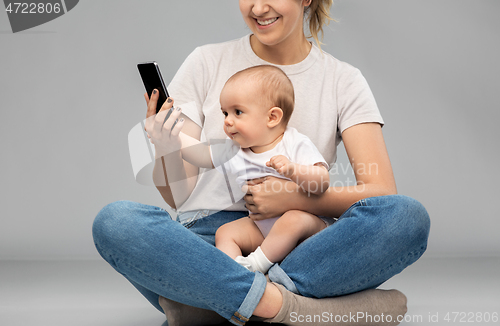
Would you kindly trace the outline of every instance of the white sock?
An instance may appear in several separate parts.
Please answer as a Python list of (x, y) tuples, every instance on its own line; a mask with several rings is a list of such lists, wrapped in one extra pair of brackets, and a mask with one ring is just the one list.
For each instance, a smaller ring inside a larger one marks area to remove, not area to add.
[(259, 271), (265, 275), (269, 269), (274, 263), (269, 261), (259, 246), (257, 249), (246, 257), (240, 256), (236, 257), (235, 260), (237, 262), (241, 265), (253, 272)]

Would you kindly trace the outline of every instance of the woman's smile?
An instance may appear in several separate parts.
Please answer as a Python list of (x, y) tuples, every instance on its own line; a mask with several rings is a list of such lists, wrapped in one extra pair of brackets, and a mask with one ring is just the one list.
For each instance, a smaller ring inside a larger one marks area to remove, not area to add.
[(274, 17), (274, 18), (263, 19), (259, 19), (255, 18), (255, 22), (256, 21), (259, 28), (265, 28), (269, 26), (274, 24), (278, 19), (278, 17)]

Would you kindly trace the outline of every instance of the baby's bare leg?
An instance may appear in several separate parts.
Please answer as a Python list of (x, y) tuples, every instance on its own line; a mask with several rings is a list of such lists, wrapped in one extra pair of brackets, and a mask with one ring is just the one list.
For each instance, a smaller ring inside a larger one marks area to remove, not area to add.
[(248, 217), (245, 217), (223, 225), (216, 231), (215, 240), (217, 249), (218, 248), (229, 256), (234, 259), (238, 256), (245, 255), (253, 251), (261, 244), (264, 239), (261, 232), (252, 220)]
[(307, 212), (295, 210), (292, 210), (287, 212), (279, 218), (273, 226), (269, 234), (262, 243), (261, 246), (262, 251), (271, 262), (279, 262), (285, 258), (300, 242), (325, 228), (326, 224), (318, 217)]

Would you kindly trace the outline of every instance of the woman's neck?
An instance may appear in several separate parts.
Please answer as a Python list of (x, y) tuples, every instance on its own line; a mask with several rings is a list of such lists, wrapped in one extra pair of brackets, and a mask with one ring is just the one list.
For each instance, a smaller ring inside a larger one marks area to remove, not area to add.
[(250, 35), (250, 42), (252, 49), (256, 55), (267, 62), (279, 65), (290, 65), (298, 63), (305, 59), (310, 52), (312, 45), (303, 34), (299, 41), (295, 41), (292, 37), (284, 41), (279, 44), (270, 46), (260, 42), (255, 35)]

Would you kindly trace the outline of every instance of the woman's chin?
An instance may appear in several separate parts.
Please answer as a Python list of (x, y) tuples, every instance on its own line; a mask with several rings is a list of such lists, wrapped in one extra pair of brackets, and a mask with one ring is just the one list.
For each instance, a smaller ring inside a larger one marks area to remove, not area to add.
[(274, 46), (280, 43), (281, 39), (272, 34), (275, 34), (273, 33), (261, 33), (258, 31), (253, 33), (256, 39), (261, 45), (266, 46)]

